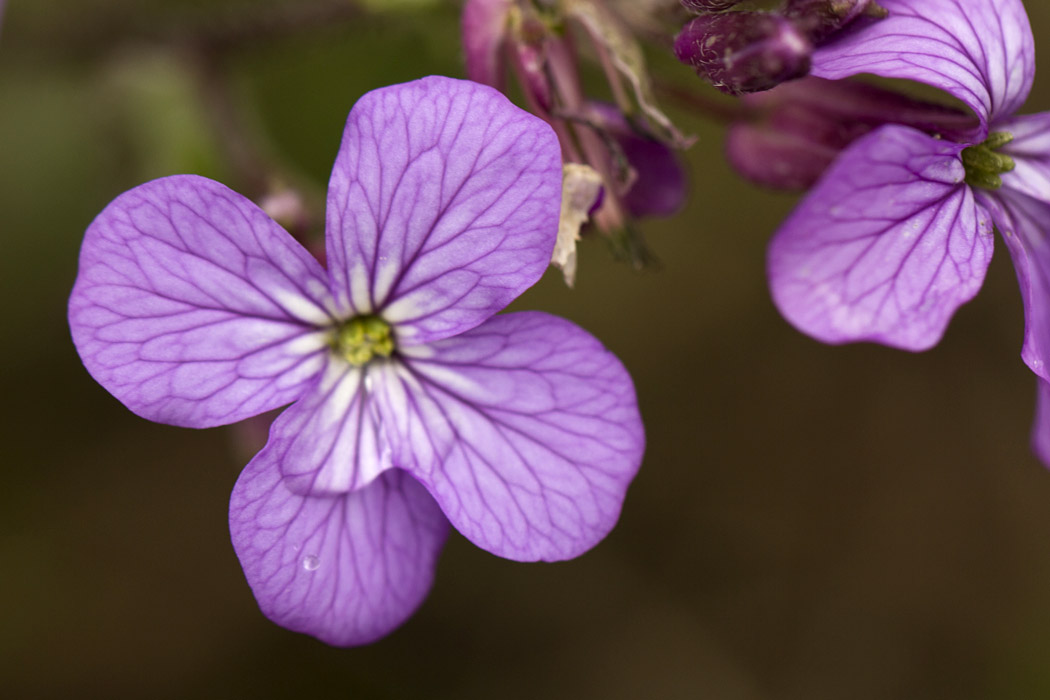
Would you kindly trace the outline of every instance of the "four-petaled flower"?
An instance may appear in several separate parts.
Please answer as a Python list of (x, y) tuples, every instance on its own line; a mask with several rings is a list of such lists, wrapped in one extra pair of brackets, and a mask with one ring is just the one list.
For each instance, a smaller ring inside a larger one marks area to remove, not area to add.
[(1033, 440), (1037, 453), (1050, 464), (1050, 374), (1047, 367), (1050, 344), (1050, 139), (1050, 113), (1014, 117), (1028, 95), (1034, 75), (1034, 40), (1021, 0), (879, 0), (890, 16), (814, 53), (812, 75), (835, 80), (862, 73), (917, 81), (945, 90), (971, 108), (977, 117), (969, 137), (940, 138), (908, 126), (888, 124), (855, 141), (841, 154), (773, 238), (768, 255), (768, 272), (774, 298), (781, 312), (801, 330), (827, 343), (867, 340), (916, 351), (937, 344), (955, 310), (979, 291), (991, 256), (993, 223), (1000, 230), (1013, 258), (1024, 299), (1026, 322), (1023, 358), (1039, 378), (1039, 406)]
[(251, 202), (214, 181), (194, 176), (167, 177), (137, 187), (114, 200), (87, 229), (68, 312), (73, 338), (88, 371), (133, 412), (157, 422), (200, 428), (231, 423), (295, 402), (274, 420), (267, 444), (244, 469), (231, 495), (230, 522), (233, 544), (261, 609), (277, 623), (341, 646), (375, 641), (404, 621), (425, 598), (450, 521), (467, 539), (496, 554), (516, 560), (560, 560), (581, 554), (611, 531), (642, 455), (644, 438), (632, 382), (620, 362), (589, 334), (567, 321), (535, 311), (493, 315), (539, 279), (550, 260), (557, 233), (562, 172), (559, 144), (551, 128), (488, 87), (438, 76), (365, 94), (351, 111), (331, 178), (327, 206), (327, 270)]

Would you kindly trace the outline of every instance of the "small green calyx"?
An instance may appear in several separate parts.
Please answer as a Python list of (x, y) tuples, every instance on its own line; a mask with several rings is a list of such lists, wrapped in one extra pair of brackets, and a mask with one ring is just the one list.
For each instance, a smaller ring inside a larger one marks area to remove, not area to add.
[(1013, 170), (1015, 166), (1014, 160), (1009, 156), (996, 151), (1014, 139), (1010, 132), (994, 132), (989, 134), (987, 138), (983, 143), (964, 149), (961, 154), (962, 161), (966, 172), (965, 181), (972, 186), (995, 190), (1002, 186), (1001, 174)]
[(357, 316), (345, 322), (337, 328), (333, 343), (333, 349), (342, 357), (355, 366), (364, 366), (376, 356), (389, 357), (394, 351), (394, 341), (389, 324), (374, 316)]

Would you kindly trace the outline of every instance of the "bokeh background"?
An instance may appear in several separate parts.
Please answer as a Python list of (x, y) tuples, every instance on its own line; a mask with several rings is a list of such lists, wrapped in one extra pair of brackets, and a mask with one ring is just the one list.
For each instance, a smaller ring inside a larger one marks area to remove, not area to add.
[[(662, 269), (640, 273), (612, 260), (600, 240), (583, 243), (577, 289), (569, 290), (553, 272), (515, 304), (568, 316), (603, 340), (632, 370), (647, 426), (649, 450), (616, 530), (594, 551), (568, 564), (520, 564), (492, 557), (454, 533), (442, 558), (433, 592), (418, 614), (391, 636), (367, 648), (338, 650), (272, 625), (259, 613), (228, 541), (226, 499), (247, 455), (234, 429), (194, 431), (152, 424), (135, 417), (89, 378), (69, 341), (64, 312), (84, 228), (113, 197), (147, 178), (196, 171), (254, 195), (272, 169), (311, 198), (322, 197), (347, 111), (363, 91), (433, 73), (462, 76), (456, 2), (270, 0), (9, 0), (0, 35), (0, 365), (3, 429), (0, 495), (0, 694), (10, 698), (601, 698), (830, 699), (1050, 697), (1050, 475), (1027, 449), (1035, 382), (1019, 358), (1024, 316), (1012, 269), (1001, 244), (981, 295), (959, 312), (938, 348), (916, 355), (868, 345), (829, 348), (803, 337), (777, 316), (766, 290), (764, 244), (796, 198), (759, 190), (741, 181), (723, 162), (721, 127), (673, 101), (669, 111), (700, 139), (690, 152), (691, 200), (680, 216), (643, 225)], [(684, 68), (654, 48), (650, 61), (664, 79), (712, 95)], [(1028, 111), (1050, 110), (1050, 52), (1043, 52)], [(1050, 32), (1050, 6), (1028, 0), (1038, 47)]]

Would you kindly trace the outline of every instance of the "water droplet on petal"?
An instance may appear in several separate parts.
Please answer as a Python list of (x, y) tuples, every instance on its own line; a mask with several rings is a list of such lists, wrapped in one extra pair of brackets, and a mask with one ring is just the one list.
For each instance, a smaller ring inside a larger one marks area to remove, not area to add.
[(365, 391), (371, 393), (373, 389), (373, 379), (371, 375), (366, 373), (363, 382), (364, 387)]
[(320, 561), (319, 558), (313, 555), (308, 555), (303, 558), (302, 564), (304, 569), (308, 571), (314, 571), (318, 569), (320, 565)]
[(1036, 370), (1040, 370), (1043, 368), (1044, 364), (1045, 363), (1041, 360), (1034, 360), (1032, 363), (1032, 368)]

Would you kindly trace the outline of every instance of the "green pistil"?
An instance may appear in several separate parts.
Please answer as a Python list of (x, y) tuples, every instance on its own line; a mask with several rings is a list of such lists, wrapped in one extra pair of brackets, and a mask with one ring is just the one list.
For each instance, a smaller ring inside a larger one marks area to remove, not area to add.
[(389, 357), (394, 349), (394, 342), (390, 327), (387, 323), (375, 316), (357, 316), (347, 321), (338, 327), (333, 342), (333, 349), (342, 357), (355, 366), (364, 366), (376, 356)]
[(1010, 156), (996, 152), (998, 149), (1013, 140), (1013, 135), (1008, 132), (992, 132), (984, 142), (978, 145), (968, 147), (962, 151), (961, 156), (966, 173), (965, 181), (972, 186), (995, 190), (1002, 186), (1001, 174), (1013, 170), (1015, 166), (1014, 160)]

